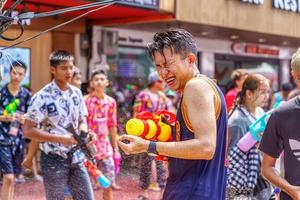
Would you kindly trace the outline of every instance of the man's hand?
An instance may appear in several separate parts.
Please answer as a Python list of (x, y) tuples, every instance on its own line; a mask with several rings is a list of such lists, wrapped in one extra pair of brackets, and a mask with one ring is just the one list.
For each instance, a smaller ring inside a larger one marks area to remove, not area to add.
[(129, 154), (136, 154), (140, 153), (147, 152), (147, 151), (150, 141), (142, 139), (142, 138), (136, 136), (128, 135), (123, 135), (119, 137), (118, 142), (119, 147), (128, 155)]
[(68, 147), (72, 145), (77, 144), (77, 142), (74, 138), (73, 136), (68, 134), (69, 135), (60, 136), (62, 137), (60, 141), (60, 143), (66, 147)]
[(29, 169), (33, 168), (32, 167), (33, 162), (33, 158), (30, 158), (26, 156), (23, 161), (22, 164), (23, 167)]
[(114, 149), (113, 150), (113, 155), (116, 156), (120, 156), (119, 148), (118, 147)]
[(293, 200), (300, 200), (300, 186), (292, 186), (290, 194)]
[(97, 139), (97, 134), (94, 132), (90, 131), (89, 130), (88, 135), (90, 142), (88, 143), (92, 143), (96, 141)]
[(1, 121), (8, 122), (12, 122), (16, 119), (11, 115), (2, 115), (1, 117)]
[(26, 119), (25, 115), (14, 115), (15, 120), (17, 120), (20, 124), (24, 124)]

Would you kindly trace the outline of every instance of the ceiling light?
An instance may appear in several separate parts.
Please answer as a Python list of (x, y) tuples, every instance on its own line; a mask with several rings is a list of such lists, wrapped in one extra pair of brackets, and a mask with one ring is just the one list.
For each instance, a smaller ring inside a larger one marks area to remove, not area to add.
[(202, 32), (201, 33), (202, 36), (206, 36), (210, 33), (205, 31), (204, 31)]
[(229, 37), (233, 40), (235, 40), (239, 38), (239, 36), (237, 35), (232, 35)]
[(288, 41), (284, 41), (283, 40), (282, 45), (289, 45), (289, 42)]
[(259, 38), (258, 41), (259, 43), (263, 43), (266, 42), (266, 39), (262, 38)]

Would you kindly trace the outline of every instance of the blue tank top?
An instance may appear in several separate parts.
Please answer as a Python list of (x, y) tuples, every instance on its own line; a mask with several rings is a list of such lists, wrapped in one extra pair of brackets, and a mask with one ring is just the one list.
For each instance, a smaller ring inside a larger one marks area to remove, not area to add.
[[(163, 200), (225, 200), (226, 176), (226, 172), (225, 161), (227, 153), (227, 115), (224, 96), (219, 88), (207, 77), (200, 76), (210, 84), (214, 91), (217, 98), (215, 102), (217, 125), (217, 140), (215, 153), (212, 160), (192, 160), (173, 158), (169, 158), (169, 175), (163, 198)], [(182, 101), (181, 101), (177, 115), (177, 120), (175, 129), (173, 132), (173, 136), (174, 140), (181, 141), (193, 139), (194, 135), (187, 119), (185, 109)]]

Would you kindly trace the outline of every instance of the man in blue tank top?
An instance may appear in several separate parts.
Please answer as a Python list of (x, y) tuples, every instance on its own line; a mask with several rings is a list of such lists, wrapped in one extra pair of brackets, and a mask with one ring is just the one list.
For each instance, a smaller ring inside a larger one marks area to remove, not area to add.
[(158, 74), (166, 82), (170, 89), (183, 93), (176, 119), (177, 121), (173, 133), (173, 142), (157, 142), (145, 140), (131, 135), (124, 135), (119, 138), (119, 146), (124, 150), (126, 154), (131, 154), (144, 152), (153, 153), (169, 157), (169, 175), (163, 198), (165, 200), (225, 200), (226, 174), (225, 160), (226, 156), (227, 117), (224, 97), (219, 89), (212, 80), (199, 73), (196, 63), (197, 57), (197, 48), (191, 34), (184, 30), (171, 30), (155, 34), (153, 43), (149, 45), (149, 51), (154, 60)]

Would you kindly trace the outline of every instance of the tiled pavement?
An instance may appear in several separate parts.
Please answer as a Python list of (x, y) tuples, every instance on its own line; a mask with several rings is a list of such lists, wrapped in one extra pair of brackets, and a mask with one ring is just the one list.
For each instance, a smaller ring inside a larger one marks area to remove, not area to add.
[[(42, 182), (36, 182), (32, 180), (28, 179), (25, 183), (16, 185), (15, 196), (15, 200), (46, 200), (43, 188), (43, 186)], [(114, 191), (114, 200), (136, 200), (138, 196), (138, 195), (143, 194), (143, 191), (138, 188), (138, 182), (137, 177), (132, 177), (125, 175), (120, 176), (117, 181), (122, 188), (120, 191)], [(148, 195), (149, 200), (159, 200), (161, 195), (160, 192), (149, 192), (149, 197)], [(102, 198), (102, 191), (100, 190), (96, 190), (98, 191), (94, 191), (95, 195), (95, 200), (101, 200)]]

